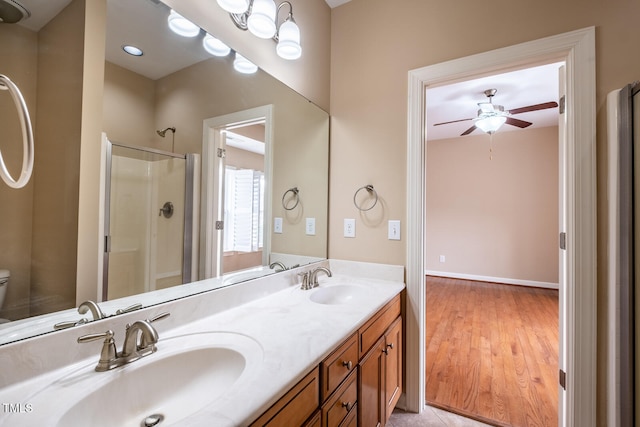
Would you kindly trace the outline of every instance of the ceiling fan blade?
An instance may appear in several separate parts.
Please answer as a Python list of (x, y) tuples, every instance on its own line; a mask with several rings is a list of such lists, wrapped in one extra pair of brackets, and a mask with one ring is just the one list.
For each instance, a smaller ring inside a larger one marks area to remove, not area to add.
[(532, 125), (532, 123), (514, 118), (512, 117), (507, 117), (506, 121), (506, 125), (507, 124), (521, 128), (525, 128), (531, 125)]
[(450, 121), (439, 123), (434, 124), (433, 126), (437, 126), (447, 124), (455, 123), (460, 122), (473, 120), (475, 118), (468, 118), (466, 119), (462, 119), (451, 121)]
[(558, 103), (556, 102), (545, 102), (547, 103), (542, 103), (528, 106), (515, 109), (511, 110), (509, 110), (509, 113), (513, 115), (527, 112), (540, 110), (545, 109), (558, 107)]
[(463, 133), (459, 136), (465, 136), (473, 132), (477, 127), (474, 125), (468, 129)]

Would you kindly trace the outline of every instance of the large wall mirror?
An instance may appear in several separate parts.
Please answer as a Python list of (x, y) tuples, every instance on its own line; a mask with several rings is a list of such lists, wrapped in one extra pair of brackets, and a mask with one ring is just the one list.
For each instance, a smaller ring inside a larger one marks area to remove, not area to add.
[[(328, 145), (328, 114), (262, 70), (249, 74), (240, 74), (233, 68), (234, 52), (224, 57), (214, 57), (203, 48), (204, 31), (189, 39), (170, 32), (166, 23), (171, 9), (158, 0), (104, 0), (106, 15), (92, 16), (96, 9), (87, 0), (19, 0), (32, 14), (17, 24), (0, 24), (0, 71), (20, 87), (32, 116), (35, 138), (35, 162), (33, 180), (21, 191), (0, 185), (0, 269), (10, 273), (0, 317), (11, 321), (0, 325), (0, 344), (53, 330), (54, 322), (91, 318), (77, 312), (79, 286), (90, 288), (108, 316), (137, 302), (145, 306), (238, 281), (327, 257)], [(82, 203), (80, 163), (88, 122), (97, 118), (86, 110), (88, 95), (102, 97), (101, 138), (93, 138), (89, 144), (101, 147), (104, 167), (118, 175), (109, 177), (105, 171), (94, 191), (110, 202), (99, 208), (112, 228), (118, 228), (125, 239), (105, 237), (108, 259), (103, 267), (112, 282), (77, 284), (79, 207)], [(0, 149), (12, 172), (21, 166), (20, 126), (12, 99), (0, 90)], [(248, 243), (240, 232), (245, 229), (240, 207), (234, 208), (230, 195), (243, 194), (243, 182), (249, 183), (249, 193), (260, 198), (248, 220), (256, 226)], [(180, 159), (189, 155), (196, 168), (192, 179), (185, 172)], [(138, 46), (144, 55), (135, 57), (122, 50), (124, 45)], [(95, 41), (105, 40), (104, 52), (90, 48)], [(184, 207), (189, 194), (194, 208), (190, 214)], [(184, 245), (190, 246), (191, 258), (185, 263)], [(87, 67), (87, 57), (105, 67)], [(227, 221), (227, 229), (216, 230), (216, 222)], [(238, 221), (236, 237), (230, 229), (230, 221)], [(316, 227), (312, 234), (306, 226), (311, 219)], [(192, 232), (191, 241), (183, 237), (187, 227)], [(86, 24), (103, 23), (85, 31)]]

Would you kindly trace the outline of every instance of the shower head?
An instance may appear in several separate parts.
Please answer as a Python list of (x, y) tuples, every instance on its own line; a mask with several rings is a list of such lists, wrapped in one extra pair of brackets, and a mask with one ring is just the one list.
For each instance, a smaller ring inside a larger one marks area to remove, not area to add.
[(174, 127), (168, 127), (162, 130), (157, 130), (157, 134), (162, 137), (164, 138), (167, 131), (170, 131), (174, 133), (175, 135), (176, 128)]
[(16, 0), (0, 0), (0, 23), (16, 23), (22, 20), (31, 16), (31, 12)]

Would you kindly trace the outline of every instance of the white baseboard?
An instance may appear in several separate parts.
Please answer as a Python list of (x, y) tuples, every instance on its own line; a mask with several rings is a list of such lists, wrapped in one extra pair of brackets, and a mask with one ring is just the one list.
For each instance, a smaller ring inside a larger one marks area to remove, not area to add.
[(470, 274), (446, 272), (431, 270), (425, 270), (426, 275), (445, 277), (454, 278), (477, 281), (506, 284), (523, 286), (556, 289), (560, 289), (558, 283), (545, 282), (497, 277), (474, 275)]

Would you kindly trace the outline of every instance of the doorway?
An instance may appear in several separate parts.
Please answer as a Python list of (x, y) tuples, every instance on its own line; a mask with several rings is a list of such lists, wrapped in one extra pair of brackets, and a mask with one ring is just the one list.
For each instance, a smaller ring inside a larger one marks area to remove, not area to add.
[[(561, 280), (558, 251), (560, 176), (559, 135), (559, 73), (564, 71), (563, 63), (554, 62), (427, 88), (426, 95), (427, 143), (425, 233), (429, 238), (426, 242), (426, 401), (430, 405), (498, 425), (525, 426), (529, 420), (537, 425), (558, 425), (558, 289)], [(487, 133), (479, 129), (477, 114), (495, 114), (491, 117), (508, 119), (497, 129)]]
[(596, 320), (595, 300), (596, 286), (595, 124), (595, 28), (585, 29), (550, 37), (411, 71), (409, 75), (409, 101), (407, 167), (408, 174), (407, 263), (407, 325), (406, 406), (409, 411), (421, 412), (425, 403), (424, 325), (425, 313), (424, 265), (425, 147), (425, 89), (429, 86), (482, 73), (488, 74), (515, 67), (555, 60), (567, 62), (567, 138), (565, 163), (566, 167), (566, 254), (567, 262), (566, 281), (566, 299), (560, 303), (561, 318), (564, 322), (561, 328), (560, 369), (566, 373), (565, 389), (559, 390), (560, 426), (595, 426)]
[(268, 265), (268, 256), (270, 252), (271, 195), (272, 169), (272, 106), (268, 105), (204, 120), (203, 153), (200, 279), (217, 277), (230, 272)]

